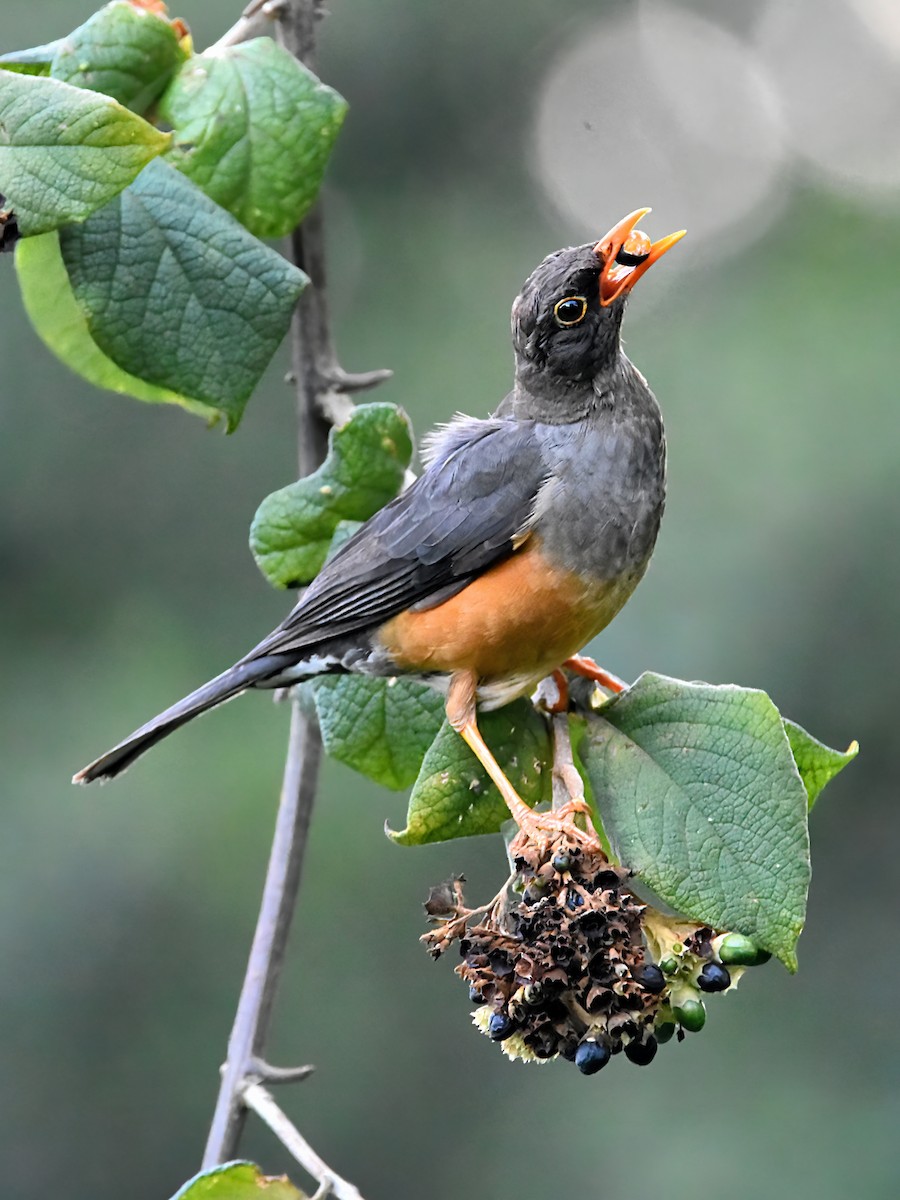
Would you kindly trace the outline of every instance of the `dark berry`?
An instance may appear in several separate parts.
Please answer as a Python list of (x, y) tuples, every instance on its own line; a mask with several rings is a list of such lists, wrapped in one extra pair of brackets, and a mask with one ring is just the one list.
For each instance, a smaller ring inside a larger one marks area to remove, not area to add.
[(562, 1057), (568, 1061), (574, 1062), (579, 1046), (577, 1039), (568, 1035), (560, 1044), (559, 1052)]
[(670, 1021), (666, 1021), (657, 1025), (655, 1029), (655, 1036), (658, 1044), (664, 1044), (671, 1040), (676, 1031), (676, 1027), (674, 1023)]
[(650, 1036), (645, 1042), (632, 1041), (627, 1044), (624, 1049), (625, 1056), (635, 1065), (644, 1066), (649, 1065), (657, 1054), (658, 1044), (656, 1037)]
[(632, 969), (632, 976), (642, 986), (644, 990), (653, 994), (660, 994), (666, 985), (665, 977), (661, 969), (655, 963), (644, 963)]
[(496, 1041), (502, 1041), (508, 1038), (515, 1030), (515, 1022), (507, 1014), (498, 1012), (491, 1015), (488, 1024), (488, 1035), (491, 1040)]
[(713, 962), (707, 962), (703, 967), (696, 981), (698, 988), (702, 991), (708, 993), (720, 992), (725, 990), (731, 985), (731, 977), (727, 969), (720, 964)]
[(551, 861), (551, 865), (556, 872), (561, 873), (568, 872), (571, 865), (571, 861), (569, 855), (563, 852), (557, 852), (553, 857)]
[(576, 1051), (574, 1061), (581, 1073), (591, 1075), (599, 1071), (608, 1063), (611, 1056), (609, 1048), (605, 1044), (589, 1040), (581, 1043)]
[(469, 1002), (476, 1004), (482, 1004), (485, 998), (480, 989), (473, 984), (469, 989)]

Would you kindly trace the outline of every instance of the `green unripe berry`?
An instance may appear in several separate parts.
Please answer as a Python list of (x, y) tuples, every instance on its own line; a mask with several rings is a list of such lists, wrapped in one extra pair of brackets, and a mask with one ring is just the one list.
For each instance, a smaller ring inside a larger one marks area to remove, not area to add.
[(679, 968), (679, 961), (673, 956), (669, 955), (662, 958), (658, 964), (661, 970), (666, 974), (673, 974), (677, 972)]
[(741, 934), (729, 933), (721, 941), (718, 946), (718, 956), (724, 964), (747, 966), (759, 965), (767, 961), (772, 956), (769, 952), (761, 949), (750, 939)]
[(673, 1006), (674, 1014), (685, 1030), (689, 1032), (699, 1032), (706, 1023), (706, 1010), (701, 1000), (693, 999), (686, 999), (680, 1004)]
[(671, 1040), (676, 1031), (676, 1026), (674, 1022), (670, 1021), (664, 1021), (655, 1027), (654, 1033), (658, 1044), (664, 1044)]

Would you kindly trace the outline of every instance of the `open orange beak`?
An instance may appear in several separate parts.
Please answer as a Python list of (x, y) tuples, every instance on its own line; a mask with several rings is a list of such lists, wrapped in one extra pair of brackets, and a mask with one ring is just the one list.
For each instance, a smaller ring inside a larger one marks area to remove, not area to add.
[(600, 306), (609, 306), (618, 298), (628, 293), (637, 281), (665, 252), (685, 235), (685, 230), (678, 231), (652, 243), (645, 233), (635, 228), (638, 221), (651, 212), (651, 208), (643, 208), (633, 212), (618, 223), (594, 248), (594, 252), (603, 264), (600, 276)]

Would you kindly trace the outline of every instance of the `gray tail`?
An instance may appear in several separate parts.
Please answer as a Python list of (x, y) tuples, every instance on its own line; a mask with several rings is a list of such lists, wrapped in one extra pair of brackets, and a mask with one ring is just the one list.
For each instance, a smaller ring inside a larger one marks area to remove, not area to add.
[(106, 753), (73, 776), (73, 783), (86, 784), (94, 781), (114, 778), (128, 767), (146, 751), (193, 718), (225, 702), (265, 679), (275, 676), (284, 668), (285, 656), (265, 656), (230, 668), (159, 714)]

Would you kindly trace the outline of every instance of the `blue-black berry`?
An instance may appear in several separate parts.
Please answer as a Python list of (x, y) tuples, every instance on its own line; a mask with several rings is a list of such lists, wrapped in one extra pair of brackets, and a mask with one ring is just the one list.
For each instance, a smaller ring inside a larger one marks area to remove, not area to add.
[(583, 1074), (591, 1075), (602, 1069), (609, 1061), (611, 1056), (609, 1048), (605, 1044), (590, 1040), (581, 1043), (575, 1054), (574, 1063)]
[(713, 993), (726, 990), (731, 985), (731, 977), (726, 967), (714, 962), (707, 962), (703, 967), (697, 978), (697, 986), (702, 992)]
[(511, 1017), (503, 1013), (493, 1013), (490, 1018), (488, 1024), (488, 1035), (491, 1040), (496, 1041), (502, 1041), (508, 1038), (515, 1030), (515, 1023)]
[(632, 976), (646, 991), (655, 994), (661, 993), (666, 985), (665, 977), (660, 967), (653, 963), (644, 963), (632, 969)]
[(657, 1054), (658, 1044), (656, 1037), (650, 1036), (645, 1042), (632, 1041), (627, 1044), (624, 1049), (625, 1056), (633, 1063), (640, 1066), (649, 1065)]

